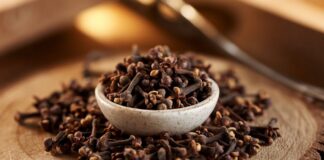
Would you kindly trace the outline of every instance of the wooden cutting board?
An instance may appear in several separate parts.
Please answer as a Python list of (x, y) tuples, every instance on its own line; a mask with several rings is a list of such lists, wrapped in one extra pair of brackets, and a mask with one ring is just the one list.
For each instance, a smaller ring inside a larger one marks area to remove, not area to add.
[[(264, 116), (257, 118), (255, 124), (266, 124), (271, 117), (275, 117), (279, 120), (278, 124), (282, 137), (275, 141), (274, 144), (268, 147), (263, 147), (260, 153), (251, 159), (267, 160), (265, 159), (277, 160), (281, 159), (290, 160), (305, 158), (305, 154), (309, 157), (320, 159), (319, 157), (321, 152), (316, 153), (314, 149), (310, 150), (314, 144), (318, 140), (318, 136), (320, 125), (316, 119), (321, 119), (318, 117), (314, 117), (309, 109), (311, 106), (302, 101), (298, 95), (282, 86), (238, 64), (223, 59), (211, 57), (203, 57), (207, 62), (212, 64), (212, 71), (223, 70), (230, 67), (235, 69), (243, 84), (247, 86), (248, 92), (254, 92), (260, 89), (267, 90), (270, 94), (273, 100), (273, 106), (266, 111)], [(54, 157), (43, 150), (43, 139), (51, 135), (42, 131), (37, 125), (28, 127), (24, 126), (19, 126), (13, 119), (14, 114), (18, 111), (30, 111), (33, 109), (31, 104), (33, 95), (47, 95), (53, 91), (59, 89), (62, 82), (67, 82), (72, 78), (80, 78), (80, 74), (82, 67), (82, 62), (74, 62), (70, 64), (66, 64), (49, 69), (44, 70), (29, 76), (21, 80), (15, 84), (2, 91), (0, 97), (0, 130), (0, 159), (76, 159), (72, 156)], [(111, 56), (98, 65), (108, 70), (112, 70), (117, 62), (121, 61), (125, 54), (118, 54), (118, 56)]]

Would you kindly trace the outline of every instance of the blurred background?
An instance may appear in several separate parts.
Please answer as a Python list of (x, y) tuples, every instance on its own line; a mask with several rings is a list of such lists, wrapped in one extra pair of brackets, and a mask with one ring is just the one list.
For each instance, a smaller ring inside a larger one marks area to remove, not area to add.
[[(167, 24), (159, 20), (154, 13), (156, 8), (142, 8), (134, 5), (133, 0), (9, 0), (0, 0), (0, 90), (31, 74), (60, 65), (83, 60), (87, 53), (94, 50), (104, 51), (108, 56), (122, 52), (130, 52), (131, 46), (136, 43), (143, 51), (158, 44), (165, 44), (170, 46), (172, 50), (179, 52), (190, 50), (210, 56), (222, 56), (216, 51), (211, 49), (205, 41), (199, 37), (184, 24)], [(253, 0), (235, 0), (231, 1), (225, 0), (186, 0), (191, 4), (210, 21), (227, 37), (258, 60), (279, 72), (294, 79), (312, 84), (324, 88), (324, 28), (324, 0), (289, 0), (275, 1)], [(150, 5), (154, 0), (137, 0), (144, 4)], [(169, 14), (166, 10), (165, 14)]]

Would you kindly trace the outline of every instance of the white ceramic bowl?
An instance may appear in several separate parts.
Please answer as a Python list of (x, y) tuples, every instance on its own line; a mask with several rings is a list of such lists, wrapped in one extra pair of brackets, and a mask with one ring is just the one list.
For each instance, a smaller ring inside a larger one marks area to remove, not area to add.
[(161, 110), (152, 110), (140, 109), (128, 107), (123, 106), (112, 102), (106, 98), (103, 92), (103, 86), (100, 82), (95, 90), (95, 95), (99, 106), (101, 110), (105, 116), (110, 122), (112, 124), (123, 131), (127, 133), (138, 135), (155, 135), (167, 130), (171, 134), (182, 134), (190, 131), (196, 128), (202, 124), (209, 116), (212, 112), (217, 102), (219, 95), (219, 90), (218, 86), (214, 81), (210, 79), (212, 83), (211, 88), (212, 88), (212, 92), (211, 96), (199, 103), (195, 105), (177, 109)]

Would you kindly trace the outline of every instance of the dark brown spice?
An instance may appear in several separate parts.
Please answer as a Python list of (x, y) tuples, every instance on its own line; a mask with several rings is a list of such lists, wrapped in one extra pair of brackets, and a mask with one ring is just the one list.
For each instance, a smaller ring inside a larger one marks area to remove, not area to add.
[[(187, 57), (174, 54), (165, 46), (157, 46), (149, 50), (146, 55), (141, 55), (137, 49), (133, 51), (133, 55), (125, 59), (123, 63), (118, 63), (117, 68), (122, 66), (128, 69), (122, 72), (117, 70), (110, 76), (103, 76), (101, 81), (106, 88), (105, 93), (108, 99), (119, 104), (130, 107), (136, 107), (137, 103), (144, 101), (144, 106), (140, 107), (143, 109), (155, 109), (160, 110), (186, 107), (198, 103), (211, 95), (211, 83), (208, 78), (209, 67), (192, 56)], [(159, 90), (163, 90), (163, 94), (160, 94)]]
[[(246, 94), (245, 89), (232, 70), (217, 73), (214, 77), (221, 89), (220, 100), (216, 106), (214, 111), (202, 126), (184, 135), (170, 135), (166, 132), (156, 136), (139, 136), (126, 134), (110, 124), (101, 113), (94, 97), (94, 79), (87, 83), (81, 84), (76, 81), (71, 81), (69, 85), (64, 85), (61, 91), (57, 91), (45, 98), (35, 98), (34, 106), (37, 112), (31, 113), (18, 113), (15, 117), (16, 121), (23, 124), (26, 119), (36, 117), (40, 118), (41, 127), (47, 132), (57, 134), (52, 138), (47, 138), (44, 142), (45, 151), (50, 152), (55, 155), (60, 154), (78, 154), (80, 160), (123, 159), (216, 159), (247, 159), (256, 154), (260, 151), (261, 146), (270, 145), (281, 135), (275, 125), (277, 120), (272, 118), (267, 126), (249, 126), (245, 121), (253, 121), (256, 116), (262, 115), (263, 111), (271, 105), (270, 97), (264, 92), (253, 94)], [(201, 100), (201, 95), (190, 89), (192, 85), (199, 86), (203, 85), (204, 81), (196, 81), (195, 77), (200, 76), (202, 80), (205, 73), (213, 77), (205, 66), (197, 60), (186, 61), (185, 58), (193, 59), (195, 57), (185, 57), (178, 59), (171, 56), (166, 57), (162, 55), (172, 55), (167, 47), (155, 47), (147, 58), (153, 62), (150, 66), (140, 62), (145, 59), (139, 55), (136, 48), (134, 56), (125, 59), (125, 63), (137, 62), (135, 66), (122, 64), (117, 65), (116, 70), (123, 76), (117, 76), (113, 74), (105, 74), (102, 82), (107, 84), (110, 80), (112, 85), (107, 85), (107, 90), (125, 94), (121, 97), (113, 94), (109, 95), (117, 103), (132, 103), (136, 107), (141, 109), (144, 103), (147, 109), (148, 105), (154, 109), (169, 109), (197, 103)], [(177, 84), (170, 89), (168, 80), (163, 83), (166, 87), (158, 86), (154, 91), (145, 89), (149, 86), (155, 86), (158, 81), (141, 72), (148, 66), (153, 69), (159, 69), (158, 73), (152, 75), (166, 77), (172, 75), (180, 70), (172, 71), (164, 70), (160, 72), (162, 66), (178, 63), (185, 71), (181, 70), (181, 75), (176, 75), (170, 83)], [(185, 100), (181, 98), (186, 87), (190, 87), (185, 92), (189, 95)], [(147, 99), (139, 99), (131, 92), (136, 92)], [(189, 82), (182, 86), (178, 84), (185, 82)], [(189, 70), (193, 66), (199, 69)], [(191, 71), (188, 75), (187, 70)]]

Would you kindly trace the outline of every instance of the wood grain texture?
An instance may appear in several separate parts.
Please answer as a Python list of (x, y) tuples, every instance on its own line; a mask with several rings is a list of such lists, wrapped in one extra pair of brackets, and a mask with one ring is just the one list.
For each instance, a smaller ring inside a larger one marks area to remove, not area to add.
[(321, 32), (322, 33), (324, 33), (324, 23), (323, 19), (324, 17), (324, 8), (323, 1), (321, 0), (293, 0), (271, 1), (257, 0), (247, 1), (241, 0), (241, 2), (246, 3), (248, 4), (267, 11), (269, 12), (285, 18), (289, 20), (300, 24), (301, 25), (308, 27)]
[(314, 117), (317, 121), (318, 127), (319, 128), (316, 135), (316, 139), (312, 146), (311, 147), (306, 153), (303, 158), (304, 159), (323, 159), (324, 157), (324, 120), (323, 122), (324, 116), (324, 101), (316, 101), (316, 100), (312, 102), (313, 106), (309, 108)]
[[(0, 96), (0, 112), (2, 115), (0, 118), (0, 141), (5, 143), (0, 143), (0, 157), (4, 159), (71, 159), (76, 158), (67, 156), (63, 157), (54, 157), (43, 151), (43, 139), (51, 135), (43, 132), (37, 125), (33, 127), (19, 126), (13, 119), (14, 114), (18, 111), (31, 111), (32, 95), (46, 95), (59, 88), (62, 82), (68, 82), (71, 78), (80, 77), (82, 62), (75, 62), (75, 63), (62, 65), (51, 69), (44, 70), (29, 76), (4, 90)], [(278, 123), (282, 137), (276, 141), (271, 146), (262, 148), (261, 152), (253, 158), (262, 160), (271, 159), (300, 159), (312, 145), (315, 140), (317, 131), (317, 123), (307, 108), (305, 104), (297, 95), (281, 86), (259, 75), (240, 65), (221, 59), (217, 59), (210, 57), (205, 57), (206, 63), (213, 64), (212, 71), (223, 70), (227, 68), (234, 68), (237, 72), (242, 81), (248, 88), (248, 92), (253, 92), (259, 89), (263, 89), (268, 91), (273, 99), (273, 107), (269, 108), (262, 117), (258, 118), (254, 124), (266, 124), (271, 117), (277, 117), (280, 123)], [(113, 69), (116, 63), (122, 60), (123, 54), (117, 56), (111, 56), (98, 66), (109, 70)]]

